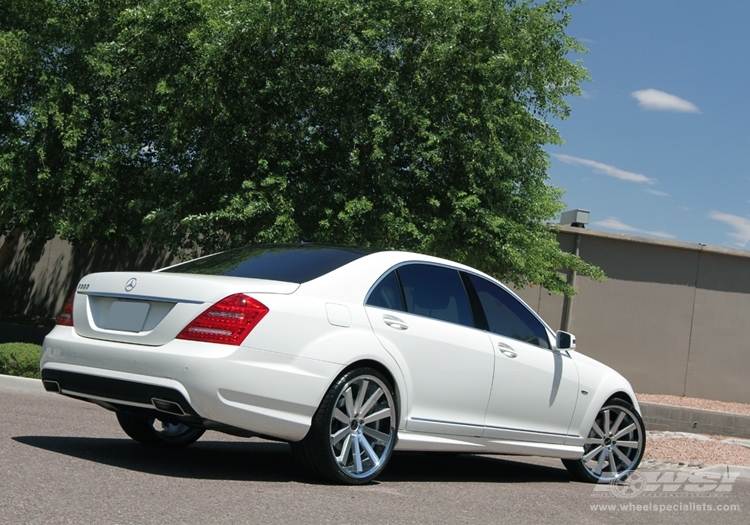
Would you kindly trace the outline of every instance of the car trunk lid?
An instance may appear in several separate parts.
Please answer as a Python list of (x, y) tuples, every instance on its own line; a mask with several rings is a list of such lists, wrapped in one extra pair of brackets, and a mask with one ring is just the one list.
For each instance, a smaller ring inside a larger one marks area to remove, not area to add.
[(298, 288), (300, 284), (260, 279), (154, 272), (109, 272), (88, 275), (81, 280), (76, 291), (73, 312), (74, 327), (77, 334), (85, 337), (110, 341), (158, 346), (172, 341), (183, 328), (214, 303), (234, 293), (259, 293), (290, 294)]

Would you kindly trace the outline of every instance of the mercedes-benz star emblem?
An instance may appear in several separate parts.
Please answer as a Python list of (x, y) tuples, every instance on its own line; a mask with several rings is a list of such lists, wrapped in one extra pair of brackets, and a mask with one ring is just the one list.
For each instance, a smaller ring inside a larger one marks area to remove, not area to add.
[(137, 283), (137, 279), (135, 278), (131, 278), (126, 282), (125, 289), (126, 293), (131, 291), (136, 287)]

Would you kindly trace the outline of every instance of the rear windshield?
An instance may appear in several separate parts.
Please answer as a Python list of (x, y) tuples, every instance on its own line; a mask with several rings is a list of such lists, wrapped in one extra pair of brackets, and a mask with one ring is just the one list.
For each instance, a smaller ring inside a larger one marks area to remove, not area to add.
[(370, 249), (308, 244), (270, 244), (265, 245), (253, 245), (208, 256), (162, 270), (163, 272), (229, 276), (264, 279), (296, 283), (303, 283), (321, 276), (357, 259), (375, 251)]

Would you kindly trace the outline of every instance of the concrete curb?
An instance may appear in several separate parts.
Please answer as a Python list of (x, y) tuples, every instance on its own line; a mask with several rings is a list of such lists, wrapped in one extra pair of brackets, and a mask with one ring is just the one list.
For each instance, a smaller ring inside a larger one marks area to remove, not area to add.
[(717, 473), (723, 475), (731, 476), (736, 475), (738, 479), (750, 479), (750, 467), (726, 465), (721, 464), (701, 469), (695, 472), (702, 473)]
[(42, 393), (46, 392), (42, 384), (41, 380), (37, 379), (12, 376), (0, 374), (0, 390), (11, 391), (16, 391), (38, 393)]
[(721, 442), (725, 443), (739, 445), (748, 448), (750, 448), (750, 440), (736, 439), (726, 439)]
[(750, 416), (673, 406), (647, 403), (640, 403), (641, 412), (647, 430), (656, 431), (666, 431), (685, 432), (729, 436), (741, 438), (750, 438)]

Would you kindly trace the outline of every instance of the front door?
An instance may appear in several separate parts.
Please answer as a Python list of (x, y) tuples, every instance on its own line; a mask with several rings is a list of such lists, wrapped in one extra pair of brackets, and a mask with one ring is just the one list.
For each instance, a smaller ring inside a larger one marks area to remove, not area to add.
[(515, 439), (561, 443), (565, 440), (578, 396), (578, 372), (574, 362), (566, 352), (557, 351), (551, 342), (547, 329), (531, 310), (512, 294), (498, 285), (480, 277), (471, 275), (470, 279), (476, 291), (489, 327), (488, 335), (496, 355), (493, 386), (486, 413), (484, 438)]

